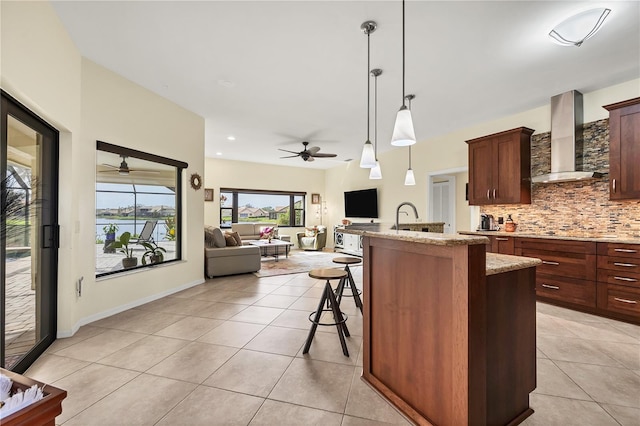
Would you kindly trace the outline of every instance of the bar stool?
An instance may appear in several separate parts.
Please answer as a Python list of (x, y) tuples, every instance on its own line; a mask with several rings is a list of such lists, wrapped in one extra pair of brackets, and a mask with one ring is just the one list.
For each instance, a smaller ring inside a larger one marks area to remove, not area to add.
[(359, 264), (362, 260), (357, 257), (338, 257), (333, 259), (333, 263), (344, 264), (345, 266), (345, 271), (347, 272), (347, 276), (341, 279), (336, 290), (338, 304), (340, 304), (343, 296), (344, 288), (350, 288), (352, 293), (351, 295), (347, 294), (344, 296), (353, 297), (356, 305), (362, 313), (363, 309), (363, 305), (360, 296), (361, 290), (357, 288), (349, 267), (350, 264)]
[[(346, 325), (347, 315), (340, 311), (338, 302), (330, 283), (331, 279), (343, 279), (347, 277), (347, 272), (339, 269), (315, 269), (310, 271), (308, 275), (312, 278), (326, 280), (325, 288), (317, 309), (309, 315), (309, 319), (312, 323), (310, 331), (303, 350), (303, 354), (308, 353), (318, 325), (325, 326), (336, 326), (344, 355), (348, 357), (349, 353), (346, 345), (345, 336), (350, 337), (348, 329)], [(334, 322), (330, 323), (319, 322), (323, 312), (333, 312)]]

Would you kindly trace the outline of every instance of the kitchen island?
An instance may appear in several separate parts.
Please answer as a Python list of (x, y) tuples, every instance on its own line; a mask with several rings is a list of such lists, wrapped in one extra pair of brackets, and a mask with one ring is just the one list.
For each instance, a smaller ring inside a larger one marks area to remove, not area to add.
[(485, 251), (486, 237), (451, 235), (419, 232), (347, 227), (345, 232), (363, 235), (364, 337), (364, 360), (363, 379), (391, 402), (406, 416), (417, 424), (452, 425), (487, 425), (518, 424), (533, 412), (529, 405), (529, 393), (535, 389), (536, 376), (535, 317), (535, 266), (541, 261), (534, 259), (501, 255), (487, 255)]

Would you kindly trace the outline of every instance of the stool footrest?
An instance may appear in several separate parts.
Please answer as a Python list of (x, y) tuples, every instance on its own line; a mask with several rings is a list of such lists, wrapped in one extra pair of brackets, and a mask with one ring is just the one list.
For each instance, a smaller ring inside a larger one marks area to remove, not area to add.
[[(335, 326), (339, 324), (343, 324), (347, 321), (348, 317), (344, 312), (340, 312), (341, 315), (343, 319), (340, 321), (338, 321), (330, 323), (325, 323), (318, 321), (314, 321), (316, 320), (311, 318), (317, 316), (317, 311), (313, 311), (309, 316), (309, 321), (313, 323), (314, 324), (322, 326)], [(333, 312), (332, 309), (324, 309), (321, 311), (326, 312)]]

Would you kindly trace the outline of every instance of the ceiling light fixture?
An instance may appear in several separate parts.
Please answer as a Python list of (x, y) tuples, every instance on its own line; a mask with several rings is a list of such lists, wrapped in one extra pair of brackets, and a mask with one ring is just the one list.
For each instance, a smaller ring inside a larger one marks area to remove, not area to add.
[(583, 42), (594, 35), (601, 27), (611, 10), (606, 8), (596, 8), (579, 13), (565, 20), (553, 28), (549, 35), (556, 43), (566, 46), (581, 46)]
[(376, 69), (371, 70), (371, 75), (374, 76), (374, 145), (375, 163), (375, 167), (371, 168), (370, 171), (369, 179), (374, 180), (382, 179), (382, 173), (380, 163), (377, 157), (377, 92), (378, 94), (377, 85), (377, 79), (382, 73), (381, 69), (376, 68)]
[(407, 109), (405, 102), (405, 1), (403, 0), (402, 3), (402, 94), (403, 98), (401, 107), (397, 114), (392, 137), (391, 145), (396, 146), (408, 146), (416, 143), (416, 138), (411, 113), (409, 109)]
[(370, 140), (370, 74), (370, 34), (375, 31), (377, 24), (373, 21), (367, 21), (362, 23), (360, 27), (367, 36), (367, 138), (363, 147), (360, 164), (360, 168), (371, 168), (375, 167), (376, 163), (374, 148)]
[[(406, 173), (405, 178), (405, 183), (403, 183), (407, 186), (412, 186), (416, 185), (414, 173), (412, 169), (411, 160), (411, 147), (409, 144), (409, 167)], [(415, 95), (411, 94), (405, 96), (405, 99), (408, 100), (409, 104), (409, 112), (411, 109), (411, 102), (415, 97)]]
[(227, 137), (227, 140), (231, 141), (235, 141), (236, 140), (235, 136), (231, 135)]

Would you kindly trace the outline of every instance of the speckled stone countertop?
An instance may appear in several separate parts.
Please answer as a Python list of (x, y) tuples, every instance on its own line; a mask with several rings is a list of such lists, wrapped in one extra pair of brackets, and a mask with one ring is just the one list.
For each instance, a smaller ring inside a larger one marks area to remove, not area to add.
[(526, 257), (506, 255), (493, 253), (486, 253), (486, 275), (492, 275), (517, 270), (536, 266), (543, 263), (540, 259)]
[(345, 233), (386, 239), (397, 240), (419, 243), (445, 246), (464, 245), (487, 244), (488, 240), (485, 236), (462, 235), (435, 233), (412, 231), (398, 231), (389, 229), (391, 225), (381, 224), (366, 224), (362, 225), (356, 225), (346, 226), (342, 231)]
[(552, 239), (597, 242), (623, 243), (626, 244), (640, 244), (640, 237), (636, 238), (628, 236), (621, 236), (606, 234), (584, 233), (561, 234), (561, 235), (556, 234), (552, 235), (544, 234), (537, 234), (513, 232), (497, 231), (458, 231), (458, 234), (467, 235), (495, 236), (529, 238)]

